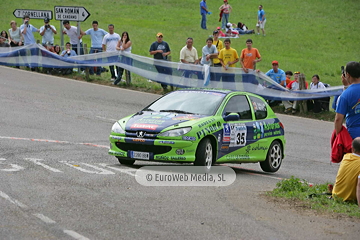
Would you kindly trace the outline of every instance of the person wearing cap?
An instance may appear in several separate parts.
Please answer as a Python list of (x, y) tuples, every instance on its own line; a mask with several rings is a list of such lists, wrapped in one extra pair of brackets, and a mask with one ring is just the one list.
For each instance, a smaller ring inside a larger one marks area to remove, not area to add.
[(216, 31), (219, 33), (218, 37), (225, 37), (226, 35), (224, 32), (223, 33), (220, 27), (217, 27)]
[[(215, 45), (219, 54), (220, 50), (224, 48), (223, 43), (219, 38), (220, 33), (219, 30), (215, 30), (214, 32), (213, 30), (213, 45)], [(217, 57), (213, 58), (213, 66), (216, 67), (222, 67), (222, 65), (221, 63), (217, 55)], [(217, 73), (219, 72), (215, 73), (215, 81), (219, 82), (221, 78), (221, 73)], [(220, 27), (217, 28), (220, 29)]]
[(285, 73), (281, 68), (280, 70), (278, 61), (274, 60), (273, 62), (272, 60), (272, 70), (271, 68), (268, 72), (264, 73), (277, 83), (284, 87), (286, 87), (286, 77)]
[(33, 32), (39, 32), (39, 29), (35, 28), (34, 26), (30, 24), (30, 18), (28, 15), (24, 15), (23, 19), (23, 23), (20, 27), (20, 30), (24, 38), (24, 45), (29, 45), (34, 44), (36, 43), (35, 38), (33, 34)]
[(257, 31), (258, 36), (260, 33), (260, 28), (262, 31), (264, 37), (265, 35), (265, 29), (264, 31), (266, 21), (265, 12), (262, 5), (259, 5), (258, 10), (259, 8), (257, 15), (257, 25), (256, 23)]
[(219, 7), (220, 13), (220, 18), (222, 22), (222, 27), (220, 28), (225, 29), (226, 27), (226, 25), (229, 21), (229, 16), (232, 10), (232, 8), (228, 2), (227, 0), (224, 0), (224, 4)]
[[(156, 34), (156, 37), (157, 41), (153, 42), (150, 47), (149, 51), (150, 55), (153, 55), (155, 59), (167, 61), (168, 59), (168, 55), (170, 55), (171, 51), (169, 46), (167, 42), (163, 41), (163, 34), (160, 32)], [(172, 69), (168, 67), (159, 66), (155, 64), (155, 68), (157, 69), (158, 73), (163, 74), (172, 75)], [(167, 84), (160, 83), (164, 91), (167, 91)]]
[(49, 24), (50, 20), (50, 19), (46, 17), (44, 20), (44, 24), (41, 28), (40, 26), (40, 34), (42, 37), (42, 44), (50, 43), (48, 44), (53, 45), (54, 45), (54, 34), (57, 34), (56, 28), (52, 25)]

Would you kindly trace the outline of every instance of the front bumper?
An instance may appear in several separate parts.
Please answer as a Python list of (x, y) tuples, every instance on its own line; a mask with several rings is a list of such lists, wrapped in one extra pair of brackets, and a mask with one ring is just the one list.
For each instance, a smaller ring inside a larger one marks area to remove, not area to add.
[(110, 135), (109, 139), (110, 141), (110, 147), (109, 154), (120, 158), (147, 161), (181, 162), (194, 162), (197, 144), (198, 143), (194, 141), (167, 139), (151, 139), (139, 138), (125, 137), (113, 135)]

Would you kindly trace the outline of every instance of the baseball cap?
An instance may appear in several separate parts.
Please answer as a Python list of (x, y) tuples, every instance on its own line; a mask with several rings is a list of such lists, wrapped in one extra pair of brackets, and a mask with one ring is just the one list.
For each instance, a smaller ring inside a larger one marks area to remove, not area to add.
[(45, 23), (48, 23), (50, 21), (48, 17), (45, 17), (44, 20)]
[(222, 28), (218, 27), (217, 26), (217, 30), (220, 30)]
[(274, 61), (276, 60), (272, 61), (272, 65), (278, 65), (278, 61)]
[(295, 71), (294, 74), (300, 74), (300, 72), (299, 71)]
[(160, 32), (158, 33), (157, 33), (156, 37), (157, 35), (157, 37), (162, 36), (164, 35)]
[(214, 32), (213, 30), (213, 35), (219, 33), (219, 31), (215, 30)]

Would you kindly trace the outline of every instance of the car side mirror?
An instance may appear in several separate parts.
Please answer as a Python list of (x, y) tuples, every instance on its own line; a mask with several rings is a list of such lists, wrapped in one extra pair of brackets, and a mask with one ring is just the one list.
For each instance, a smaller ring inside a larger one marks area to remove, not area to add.
[(224, 121), (236, 121), (240, 120), (240, 115), (237, 113), (226, 113), (226, 116), (224, 117)]

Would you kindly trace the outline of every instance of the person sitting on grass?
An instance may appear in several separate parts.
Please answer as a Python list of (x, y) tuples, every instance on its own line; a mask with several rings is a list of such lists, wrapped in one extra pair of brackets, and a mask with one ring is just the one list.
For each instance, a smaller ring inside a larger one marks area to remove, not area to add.
[(358, 181), (360, 173), (360, 137), (358, 137), (353, 140), (352, 145), (352, 153), (345, 154), (342, 161), (341, 161), (332, 193), (332, 196), (335, 197), (341, 198), (345, 201), (357, 201), (357, 197), (356, 194)]
[[(284, 113), (289, 114), (287, 113), (291, 113), (295, 114), (296, 112), (297, 105), (297, 101), (289, 102), (291, 101), (284, 101), (282, 102), (285, 108), (285, 109)], [(299, 90), (300, 88), (299, 80), (300, 72), (294, 72), (294, 79), (296, 80), (291, 81), (289, 85), (286, 86), (287, 89), (292, 90)], [(309, 88), (308, 87), (308, 83), (305, 80), (305, 76), (302, 74), (303, 79), (304, 77), (305, 85), (305, 89)]]

